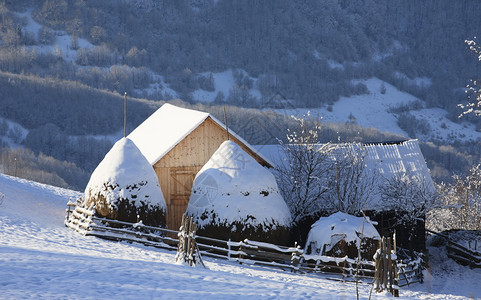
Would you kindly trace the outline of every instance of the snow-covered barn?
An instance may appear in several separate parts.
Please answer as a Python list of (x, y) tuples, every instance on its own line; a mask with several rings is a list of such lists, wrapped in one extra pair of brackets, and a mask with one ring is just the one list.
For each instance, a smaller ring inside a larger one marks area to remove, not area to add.
[[(434, 194), (435, 190), (430, 174), (417, 140), (413, 139), (399, 142), (370, 144), (362, 145), (365, 156), (364, 161), (366, 174), (375, 174), (379, 176), (369, 197), (369, 200), (363, 209), (372, 219), (378, 223), (377, 228), (381, 235), (386, 236), (391, 235), (397, 228), (398, 241), (407, 248), (424, 249), (424, 221), (420, 220), (418, 224), (412, 224), (408, 225), (416, 228), (408, 228), (416, 233), (408, 236), (405, 229), (399, 226), (400, 220), (403, 216), (399, 212), (403, 210), (396, 207), (395, 200), (389, 201), (383, 193), (383, 185), (394, 179), (398, 176), (408, 175), (422, 179), (423, 188), (427, 194), (431, 193)], [(275, 165), (286, 165), (286, 155), (281, 145), (264, 145), (255, 147)], [(332, 214), (332, 211), (320, 212), (319, 216)], [(311, 224), (306, 224), (302, 231), (308, 232)], [(343, 145), (340, 145), (338, 151), (342, 152)], [(403, 213), (410, 213), (408, 210)]]
[(233, 141), (261, 165), (267, 167), (271, 167), (271, 163), (244, 140), (230, 129), (227, 131), (224, 124), (208, 113), (179, 107), (169, 104), (164, 104), (132, 132), (128, 136), (137, 146), (153, 167), (156, 173), (167, 204), (167, 227), (173, 229), (178, 229), (181, 223), (181, 219), (187, 207), (194, 179), (196, 175), (223, 142), (229, 139)]

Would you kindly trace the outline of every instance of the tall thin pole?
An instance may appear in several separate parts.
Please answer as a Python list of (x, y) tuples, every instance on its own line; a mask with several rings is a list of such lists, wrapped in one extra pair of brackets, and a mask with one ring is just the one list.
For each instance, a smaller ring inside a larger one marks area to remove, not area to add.
[(126, 137), (126, 131), (127, 115), (127, 94), (125, 91), (124, 96), (124, 137)]
[(14, 177), (17, 177), (17, 158), (14, 158), (15, 166), (14, 173)]
[(230, 140), (230, 137), (228, 129), (227, 117), (226, 112), (225, 105), (224, 108), (224, 118), (225, 126), (226, 130), (227, 140)]

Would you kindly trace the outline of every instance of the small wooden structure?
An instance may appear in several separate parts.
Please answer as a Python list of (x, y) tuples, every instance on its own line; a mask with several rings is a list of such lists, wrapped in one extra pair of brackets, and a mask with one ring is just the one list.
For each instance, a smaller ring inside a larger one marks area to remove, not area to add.
[(185, 263), (189, 264), (191, 266), (201, 265), (205, 267), (202, 260), (199, 249), (196, 242), (196, 233), (197, 227), (192, 218), (184, 214), (182, 218), (182, 225), (179, 232), (178, 237), (179, 237), (176, 258), (176, 262)]
[(396, 248), (395, 239), (393, 245), (391, 238), (382, 237), (380, 241), (380, 247), (374, 257), (375, 261), (375, 288), (376, 292), (380, 292), (386, 290), (391, 293), (395, 297), (399, 297), (398, 277), (397, 270), (397, 265)]
[(214, 117), (208, 113), (182, 108), (169, 104), (165, 104), (141, 124), (128, 136), (137, 146), (151, 164), (156, 172), (167, 206), (167, 228), (178, 230), (181, 224), (182, 218), (188, 204), (194, 178), (199, 171), (224, 141), (228, 139), (233, 141), (263, 166), (272, 167), (271, 163), (258, 153), (245, 141), (231, 130), (227, 133), (226, 126)]

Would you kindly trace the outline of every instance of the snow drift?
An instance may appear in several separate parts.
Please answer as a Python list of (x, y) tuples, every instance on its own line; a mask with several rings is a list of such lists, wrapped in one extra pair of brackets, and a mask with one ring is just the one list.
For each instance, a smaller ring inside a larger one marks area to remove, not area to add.
[(194, 181), (192, 191), (186, 213), (192, 216), (203, 234), (220, 238), (238, 240), (246, 238), (275, 242), (285, 242), (288, 237), (288, 231), (291, 221), (290, 211), (279, 192), (274, 175), (258, 163), (235, 143), (231, 141), (225, 141), (212, 156), (197, 175)]
[(142, 220), (144, 224), (154, 226), (165, 226), (166, 204), (155, 172), (150, 164), (137, 147), (129, 138), (122, 138), (111, 149), (93, 172), (85, 190), (85, 205), (88, 207), (94, 206), (98, 215), (112, 219), (130, 222), (136, 222)]

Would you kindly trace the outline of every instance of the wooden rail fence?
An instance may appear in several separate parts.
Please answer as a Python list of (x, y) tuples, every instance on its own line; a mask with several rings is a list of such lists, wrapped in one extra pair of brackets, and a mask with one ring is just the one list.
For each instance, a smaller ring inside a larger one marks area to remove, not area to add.
[(426, 232), (444, 238), (447, 242), (446, 248), (447, 250), (447, 256), (458, 262), (463, 265), (467, 265), (473, 268), (481, 268), (481, 253), (476, 251), (471, 250), (453, 241), (448, 235), (440, 233), (430, 230), (426, 229)]
[[(193, 225), (182, 225), (183, 232), (157, 227), (148, 226), (141, 223), (131, 223), (95, 217), (95, 212), (88, 208), (83, 207), (79, 201), (75, 202), (69, 201), (65, 225), (85, 235), (89, 235), (112, 240), (121, 241), (136, 242), (155, 247), (175, 251), (181, 251), (188, 250), (182, 258), (189, 264), (195, 264), (195, 259), (189, 262), (197, 249), (200, 254), (196, 261), (201, 260), (201, 255), (233, 261), (243, 264), (276, 267), (286, 271), (304, 273), (318, 273), (330, 275), (330, 279), (345, 281), (366, 280), (370, 282), (374, 281), (376, 265), (374, 261), (363, 260), (359, 261), (346, 257), (341, 258), (316, 255), (305, 255), (302, 248), (298, 246), (288, 247), (246, 239), (240, 242), (223, 240), (196, 235)], [(421, 281), (421, 268), (419, 262), (397, 263), (398, 286), (401, 287), (412, 283)]]

